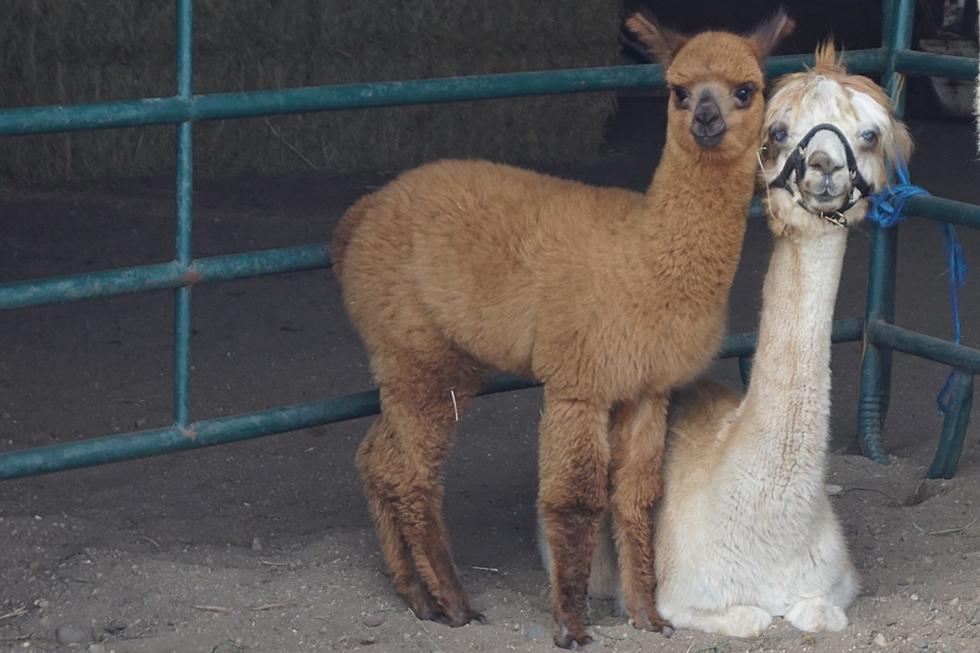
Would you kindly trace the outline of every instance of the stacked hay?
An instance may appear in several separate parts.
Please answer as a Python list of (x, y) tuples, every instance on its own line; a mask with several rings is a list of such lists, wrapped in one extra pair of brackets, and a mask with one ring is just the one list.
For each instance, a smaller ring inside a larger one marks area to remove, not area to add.
[[(606, 65), (617, 62), (620, 0), (381, 0), (294, 0), (288, 3), (271, 0), (196, 1), (194, 91), (200, 93)], [(199, 177), (221, 177), (251, 171), (278, 173), (313, 168), (336, 172), (398, 169), (443, 156), (474, 156), (526, 164), (554, 164), (592, 158), (601, 143), (603, 124), (614, 108), (614, 95), (606, 93), (349, 111), (197, 124), (195, 158)], [(79, 103), (174, 94), (174, 3), (146, 0), (22, 0), (6, 8), (7, 29), (1, 34), (0, 107)], [(162, 127), (6, 138), (0, 151), (0, 176), (22, 182), (173, 173), (174, 127)]]

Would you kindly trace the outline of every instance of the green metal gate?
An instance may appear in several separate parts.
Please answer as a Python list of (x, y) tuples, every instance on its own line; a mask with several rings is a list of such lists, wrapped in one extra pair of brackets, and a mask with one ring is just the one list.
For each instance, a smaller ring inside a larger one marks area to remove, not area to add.
[[(280, 90), (194, 95), (192, 80), (193, 0), (177, 0), (177, 87), (175, 96), (68, 106), (30, 107), (0, 110), (0, 135), (18, 135), (166, 124), (177, 125), (176, 220), (175, 250), (172, 262), (0, 284), (0, 310), (171, 288), (175, 289), (173, 423), (170, 427), (114, 435), (0, 454), (0, 480), (232, 442), (375, 414), (379, 410), (377, 392), (371, 391), (216, 419), (192, 421), (189, 401), (191, 292), (194, 285), (326, 267), (332, 263), (327, 242), (197, 259), (192, 258), (193, 122), (332, 110), (664, 86), (664, 72), (660, 65), (626, 66), (298, 88)], [(971, 410), (974, 374), (980, 372), (980, 351), (894, 325), (896, 229), (872, 228), (866, 315), (835, 322), (834, 342), (864, 340), (858, 426), (863, 453), (880, 462), (887, 461), (880, 439), (890, 391), (890, 359), (893, 350), (920, 356), (955, 368), (949, 408), (930, 476), (951, 476), (955, 470)], [(880, 75), (893, 99), (902, 106), (902, 75), (931, 75), (970, 81), (977, 75), (977, 60), (910, 51), (914, 0), (885, 0), (882, 48), (848, 52), (846, 61), (851, 72)], [(980, 228), (980, 206), (925, 195), (910, 199), (905, 207), (913, 216)], [(734, 334), (726, 340), (721, 357), (738, 357), (743, 371), (748, 369), (756, 334)], [(773, 56), (765, 65), (770, 78), (813, 64), (813, 56)], [(531, 387), (532, 382), (504, 375), (489, 382), (484, 394)]]

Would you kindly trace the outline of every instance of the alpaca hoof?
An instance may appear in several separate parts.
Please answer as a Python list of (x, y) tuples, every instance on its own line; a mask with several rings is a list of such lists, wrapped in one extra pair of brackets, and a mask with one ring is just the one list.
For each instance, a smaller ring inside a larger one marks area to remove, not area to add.
[(772, 624), (772, 615), (760, 607), (748, 605), (737, 605), (729, 607), (721, 616), (723, 622), (718, 632), (728, 636), (748, 639), (760, 636)]
[(417, 584), (410, 589), (406, 596), (410, 608), (418, 620), (427, 621), (434, 621), (442, 623), (449, 623), (447, 615), (441, 610), (429, 592), (421, 584)]
[(648, 611), (640, 611), (637, 616), (629, 619), (629, 623), (635, 628), (639, 630), (646, 630), (660, 633), (667, 637), (672, 636), (674, 630), (670, 622), (661, 617), (655, 608)]
[(487, 618), (482, 613), (467, 608), (463, 610), (455, 611), (447, 615), (444, 623), (452, 627), (459, 627), (467, 625), (471, 623), (476, 623), (485, 626), (488, 622)]
[[(427, 620), (433, 621), (442, 625), (450, 626), (451, 625), (449, 617), (445, 613), (441, 612), (437, 612)], [(417, 614), (415, 615), (421, 619)]]
[(434, 609), (427, 607), (421, 608), (411, 607), (410, 609), (417, 619), (421, 621), (431, 621), (445, 625), (451, 625), (450, 617), (445, 613), (438, 609)]
[(575, 635), (562, 624), (559, 629), (559, 633), (554, 638), (554, 644), (559, 648), (568, 650), (572, 650), (586, 646), (594, 641), (592, 637), (583, 630)]
[(797, 629), (808, 632), (830, 631), (835, 632), (842, 630), (847, 626), (848, 620), (843, 610), (824, 599), (808, 599), (797, 603), (788, 611), (785, 617)]

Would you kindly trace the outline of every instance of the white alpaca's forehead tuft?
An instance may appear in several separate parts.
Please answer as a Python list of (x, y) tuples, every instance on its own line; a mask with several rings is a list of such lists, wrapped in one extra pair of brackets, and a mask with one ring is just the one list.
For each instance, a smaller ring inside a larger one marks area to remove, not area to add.
[(893, 123), (889, 111), (868, 94), (854, 89), (847, 89), (852, 104), (862, 125), (866, 124), (870, 127), (877, 129), (882, 136), (890, 134)]
[(783, 85), (770, 99), (766, 114), (765, 127), (766, 131), (777, 122), (785, 122), (790, 134), (799, 138), (816, 124), (824, 122), (832, 123), (842, 128), (849, 138), (856, 138), (855, 130), (875, 129), (883, 135), (889, 134), (892, 123), (889, 111), (870, 95), (859, 90), (847, 87), (831, 77), (815, 75), (804, 83)]

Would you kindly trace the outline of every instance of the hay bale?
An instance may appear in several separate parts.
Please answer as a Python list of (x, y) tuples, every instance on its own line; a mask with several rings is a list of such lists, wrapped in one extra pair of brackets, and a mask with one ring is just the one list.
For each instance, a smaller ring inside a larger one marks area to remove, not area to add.
[[(531, 4), (520, 0), (413, 0), (369, 3), (362, 0), (299, 0), (287, 3), (262, 0), (196, 2), (194, 90), (199, 93), (609, 65), (617, 62), (620, 0), (540, 0)], [(248, 171), (275, 173), (314, 168), (337, 172), (399, 169), (444, 156), (473, 156), (525, 164), (557, 164), (592, 158), (601, 144), (604, 123), (614, 109), (614, 93), (605, 93), (337, 112), (197, 124), (195, 131), (195, 160), (200, 177), (223, 177)], [(0, 68), (3, 107), (74, 103), (172, 95), (174, 87), (174, 3), (126, 0), (79, 3), (74, 0), (24, 0), (8, 8), (8, 28), (0, 39), (5, 64)], [(7, 138), (0, 154), (0, 175), (19, 182), (173, 173), (174, 128), (163, 127)]]

